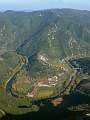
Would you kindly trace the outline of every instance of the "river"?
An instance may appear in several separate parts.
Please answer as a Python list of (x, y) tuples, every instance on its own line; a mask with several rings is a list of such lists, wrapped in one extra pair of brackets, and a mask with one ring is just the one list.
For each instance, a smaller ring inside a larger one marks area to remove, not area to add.
[[(69, 95), (65, 96), (64, 95), (64, 99), (63, 101), (59, 106), (55, 107), (51, 104), (51, 99), (57, 98), (61, 96), (58, 95), (58, 96), (46, 99), (35, 101), (32, 103), (37, 105), (41, 108), (40, 109), (38, 112), (28, 113), (25, 115), (13, 115), (7, 114), (4, 118), (3, 116), (2, 120), (12, 119), (19, 120), (35, 120), (37, 119), (42, 120), (40, 119), (46, 120), (50, 119), (55, 120), (90, 120), (90, 117), (89, 117), (84, 114), (83, 116), (82, 112), (74, 112), (66, 110), (64, 110), (65, 108), (70, 107), (74, 105), (85, 104), (90, 104), (90, 96), (86, 96), (89, 94), (90, 94), (90, 90), (87, 94), (87, 91), (83, 90), (85, 91), (82, 90), (82, 92), (86, 93), (84, 95), (77, 90), (80, 90), (80, 86), (85, 83), (90, 83), (90, 80), (87, 80), (87, 82), (83, 80), (76, 86), (76, 87), (75, 91), (72, 91)], [(15, 76), (13, 76), (8, 82), (6, 87), (6, 91), (10, 93), (10, 91), (13, 96), (13, 93), (11, 91), (12, 83), (14, 82), (15, 78)], [(23, 108), (26, 109), (28, 108)]]

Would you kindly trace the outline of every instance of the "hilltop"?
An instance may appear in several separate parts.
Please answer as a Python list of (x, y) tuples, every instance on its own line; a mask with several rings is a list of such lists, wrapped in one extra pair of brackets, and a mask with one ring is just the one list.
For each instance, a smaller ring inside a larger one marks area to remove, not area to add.
[[(89, 90), (90, 84), (90, 64), (90, 11), (69, 9), (51, 9), (49, 10), (45, 10), (29, 12), (25, 12), (17, 11), (19, 12), (9, 10), (4, 12), (0, 12), (0, 73), (0, 90), (2, 91), (0, 94), (0, 107), (1, 111), (4, 110), (9, 113), (13, 113), (19, 114), (28, 112), (33, 111), (38, 111), (39, 106), (33, 102), (34, 100), (37, 104), (37, 100), (50, 99), (50, 104), (57, 106), (58, 102), (62, 102), (65, 96), (66, 96), (64, 105), (66, 108), (71, 107), (67, 105), (73, 105), (71, 100), (73, 91), (76, 96), (75, 96), (78, 100), (85, 99), (88, 95), (88, 100), (81, 103), (86, 105), (90, 99), (90, 94)], [(83, 82), (79, 82), (82, 80), (87, 83), (88, 84), (83, 84)], [(59, 96), (59, 99), (51, 100), (56, 97)], [(79, 105), (81, 105), (80, 102), (79, 100)], [(80, 109), (81, 111), (81, 106), (79, 106)], [(90, 107), (87, 106), (88, 110)], [(72, 64), (69, 62), (72, 61)], [(65, 101), (69, 100), (69, 102)], [(79, 87), (76, 86), (79, 85)], [(15, 107), (15, 109), (12, 108)], [(62, 105), (63, 107), (63, 102)]]

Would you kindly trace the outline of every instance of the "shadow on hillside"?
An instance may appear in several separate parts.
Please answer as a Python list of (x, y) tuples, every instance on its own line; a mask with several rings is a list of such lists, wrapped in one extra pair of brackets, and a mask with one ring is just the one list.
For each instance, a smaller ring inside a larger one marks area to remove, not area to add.
[(79, 112), (73, 112), (69, 111), (65, 110), (67, 111), (57, 109), (53, 111), (41, 109), (42, 110), (40, 110), (37, 112), (33, 112), (21, 115), (14, 115), (8, 114), (2, 118), (0, 119), (3, 120), (90, 120), (90, 117), (86, 117), (86, 116)]
[[(7, 115), (1, 118), (1, 120), (90, 120), (90, 117), (88, 117), (81, 112), (75, 112), (64, 109), (62, 109), (73, 104), (77, 104), (76, 103), (78, 104), (83, 103), (81, 104), (86, 103), (90, 103), (90, 99), (88, 96), (86, 101), (86, 97), (81, 95), (80, 96), (76, 93), (74, 94), (70, 94), (69, 96), (65, 96), (63, 103), (60, 106), (54, 107), (52, 104), (45, 100), (43, 102), (47, 103), (46, 104), (45, 106), (41, 106), (39, 111), (37, 112), (31, 112), (26, 114), (18, 115), (7, 114)], [(35, 104), (38, 104), (38, 106), (40, 105), (41, 101), (39, 101)], [(83, 98), (83, 102), (82, 100)]]

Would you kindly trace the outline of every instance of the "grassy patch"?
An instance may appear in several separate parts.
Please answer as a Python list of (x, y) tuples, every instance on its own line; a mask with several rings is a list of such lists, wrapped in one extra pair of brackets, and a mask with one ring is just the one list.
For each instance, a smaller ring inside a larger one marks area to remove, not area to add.
[[(1, 109), (7, 112), (8, 113), (17, 114), (21, 114), (26, 113), (32, 111), (36, 111), (37, 108), (32, 106), (32, 99), (26, 97), (22, 98), (16, 98), (12, 96), (6, 94), (6, 93), (0, 86), (0, 109)], [(28, 108), (19, 108), (19, 106), (31, 106)]]
[(7, 52), (9, 53), (5, 53), (1, 56), (3, 60), (1, 61), (0, 62), (0, 82), (4, 82), (2, 81), (7, 80), (8, 77), (12, 75), (13, 70), (17, 64), (18, 64), (20, 60), (18, 55), (14, 52)]
[(39, 88), (39, 89), (37, 93), (37, 98), (42, 98), (40, 99), (45, 98), (52, 96), (53, 96), (54, 92), (54, 89), (52, 88), (43, 87)]

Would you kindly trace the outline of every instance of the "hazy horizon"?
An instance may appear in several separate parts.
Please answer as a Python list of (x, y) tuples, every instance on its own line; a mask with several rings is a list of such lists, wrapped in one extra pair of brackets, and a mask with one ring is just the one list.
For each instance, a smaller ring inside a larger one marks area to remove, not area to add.
[(12, 10), (17, 11), (29, 11), (42, 10), (49, 9), (53, 9), (58, 8), (56, 9), (68, 8), (82, 10), (89, 10), (90, 12), (90, 0), (29, 0), (31, 1), (27, 0), (21, 0), (23, 1), (19, 0), (0, 0), (0, 11)]

